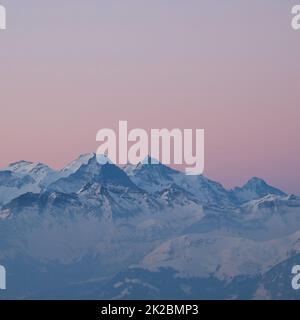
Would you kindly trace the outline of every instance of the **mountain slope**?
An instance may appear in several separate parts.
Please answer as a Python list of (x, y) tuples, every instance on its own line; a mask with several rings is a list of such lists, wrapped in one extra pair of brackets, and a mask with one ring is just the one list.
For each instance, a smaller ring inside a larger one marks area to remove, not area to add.
[(58, 178), (58, 172), (57, 172), (46, 165), (41, 163), (36, 163), (25, 161), (21, 161), (19, 162), (13, 163), (8, 166), (6, 170), (19, 174), (27, 175), (29, 176), (34, 180), (35, 180), (38, 185), (42, 187), (46, 186)]
[(50, 185), (49, 188), (50, 190), (54, 190), (66, 193), (74, 193), (78, 192), (88, 183), (98, 183), (102, 185), (116, 185), (128, 188), (136, 189), (136, 187), (124, 171), (123, 172), (120, 168), (113, 164), (108, 163), (101, 166), (97, 161), (96, 155), (92, 155), (85, 158), (83, 162), (79, 161), (74, 164), (70, 166), (65, 170), (61, 171), (65, 173), (68, 172), (68, 175), (59, 179)]
[(235, 205), (232, 201), (230, 193), (220, 184), (208, 179), (202, 175), (190, 176), (192, 175), (186, 175), (182, 172), (170, 168), (160, 163), (156, 164), (149, 164), (143, 162), (135, 166), (130, 165), (125, 167), (124, 170), (136, 185), (150, 193), (160, 192), (172, 186), (176, 186), (195, 196), (201, 204), (208, 204), (213, 205), (235, 207)]
[[(0, 262), (8, 268), (8, 282), (12, 286), (6, 298), (104, 298), (108, 299), (139, 298), (186, 298), (249, 299), (261, 296), (280, 297), (274, 293), (276, 289), (272, 282), (274, 278), (285, 287), (282, 292), (287, 297), (291, 296), (286, 279), (280, 282), (294, 258), (299, 256), (300, 204), (299, 197), (286, 194), (257, 178), (252, 179), (243, 187), (227, 191), (222, 185), (203, 176), (189, 176), (161, 164), (128, 166), (122, 169), (111, 163), (100, 165), (94, 153), (81, 156), (59, 171), (55, 171), (44, 165), (21, 161), (9, 166), (7, 170), (0, 171)], [(25, 271), (27, 280), (25, 288), (21, 280)]]
[(27, 192), (39, 192), (40, 188), (34, 179), (28, 175), (21, 174), (19, 173), (15, 173), (11, 171), (0, 171), (0, 207), (7, 203), (13, 199)]

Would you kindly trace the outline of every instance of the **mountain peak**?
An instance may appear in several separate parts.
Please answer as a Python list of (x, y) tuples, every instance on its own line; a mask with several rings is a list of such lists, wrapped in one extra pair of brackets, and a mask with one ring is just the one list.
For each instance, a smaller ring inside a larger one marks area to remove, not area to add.
[(154, 158), (149, 155), (147, 155), (143, 161), (140, 163), (146, 165), (151, 165), (151, 164), (153, 165), (158, 164), (162, 165), (162, 163), (158, 160)]
[(79, 191), (88, 183), (98, 183), (102, 185), (118, 185), (122, 187), (136, 188), (126, 173), (117, 166), (109, 161), (109, 159), (104, 156), (107, 160), (107, 162), (102, 164), (98, 157), (100, 157), (94, 153), (89, 154), (84, 154), (72, 162), (61, 171), (60, 178), (50, 185), (49, 189), (67, 193), (75, 193)]
[(153, 174), (158, 174), (160, 178), (161, 178), (166, 175), (171, 175), (176, 174), (179, 172), (174, 169), (163, 164), (157, 160), (148, 156), (144, 159), (144, 160), (136, 165), (133, 165), (129, 164), (123, 167), (124, 171), (130, 176), (136, 175)]
[(270, 185), (262, 179), (257, 177), (253, 177), (247, 181), (242, 187), (236, 187), (233, 191), (234, 194), (237, 199), (241, 202), (245, 202), (253, 200), (264, 197), (268, 195), (277, 195), (282, 196), (286, 195), (284, 192)]
[(242, 188), (252, 189), (263, 188), (268, 189), (269, 191), (273, 191), (270, 194), (284, 195), (284, 193), (280, 190), (270, 185), (264, 180), (260, 178), (256, 177), (252, 177), (252, 178), (248, 180), (244, 186)]
[(55, 171), (52, 169), (47, 165), (40, 162), (34, 163), (35, 162), (25, 161), (23, 160), (18, 162), (12, 163), (8, 166), (6, 170), (11, 171), (15, 173), (25, 174), (29, 174), (29, 175), (38, 173), (44, 171), (42, 172), (52, 173)]
[(75, 172), (83, 165), (84, 165), (88, 164), (91, 159), (96, 158), (96, 154), (94, 153), (88, 153), (86, 154), (82, 154), (76, 159), (71, 162), (65, 167), (61, 170), (61, 173), (65, 176), (69, 175)]
[(253, 186), (262, 185), (266, 186), (268, 184), (262, 179), (257, 177), (253, 177), (249, 179), (244, 186), (244, 187), (247, 186)]
[(33, 162), (29, 161), (22, 160), (20, 161), (14, 162), (9, 164), (8, 168), (15, 168), (22, 167), (26, 166), (33, 165)]

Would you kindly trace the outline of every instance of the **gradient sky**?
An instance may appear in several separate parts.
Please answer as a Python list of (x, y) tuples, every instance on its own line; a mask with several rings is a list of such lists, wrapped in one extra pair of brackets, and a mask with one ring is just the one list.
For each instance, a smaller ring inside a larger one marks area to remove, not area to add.
[(242, 184), (251, 176), (259, 176), (289, 192), (300, 194), (300, 141), (299, 137), (300, 119), (300, 32), (291, 29), (291, 8), (297, 1), (281, 0), (229, 0), (225, 1), (209, 0), (153, 0), (149, 1), (81, 0), (0, 0), (1, 4), (6, 6), (8, 29), (0, 32), (0, 167), (21, 159), (44, 162), (55, 168), (60, 168), (81, 153), (96, 151), (98, 145), (95, 140), (96, 132), (103, 127), (115, 128), (119, 120), (128, 120), (130, 128), (204, 128), (206, 132), (206, 151), (205, 174), (229, 187)]

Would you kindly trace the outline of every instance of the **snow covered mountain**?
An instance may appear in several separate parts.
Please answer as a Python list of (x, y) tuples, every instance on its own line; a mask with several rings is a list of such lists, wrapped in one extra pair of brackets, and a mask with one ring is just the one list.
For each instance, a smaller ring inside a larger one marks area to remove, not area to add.
[(13, 199), (27, 192), (39, 192), (40, 188), (37, 184), (35, 180), (28, 175), (20, 174), (5, 170), (6, 171), (0, 171), (0, 207), (7, 203)]
[(202, 175), (189, 176), (181, 172), (168, 167), (160, 163), (154, 164), (147, 164), (151, 161), (149, 160), (135, 166), (129, 165), (124, 168), (125, 171), (136, 185), (150, 193), (159, 192), (175, 186), (195, 196), (202, 204), (206, 204), (224, 206), (234, 207), (235, 205), (231, 199), (231, 195), (220, 183), (210, 180)]
[(262, 241), (256, 241), (238, 237), (231, 237), (212, 234), (193, 234), (185, 235), (167, 241), (148, 254), (140, 263), (125, 270), (103, 284), (104, 289), (90, 288), (92, 296), (108, 299), (138, 299), (141, 295), (146, 299), (253, 299), (287, 298), (299, 299), (299, 295), (291, 287), (291, 267), (296, 264), (300, 256), (300, 235), (299, 231), (289, 236), (274, 240)]
[(14, 163), (10, 164), (6, 169), (0, 170), (0, 207), (5, 204), (17, 197), (24, 194), (28, 192), (39, 193), (42, 189), (46, 187), (52, 182), (56, 180), (59, 176), (57, 172), (46, 165), (40, 163), (36, 163), (25, 161), (21, 161)]
[[(159, 163), (151, 165), (144, 162), (135, 166), (129, 165), (121, 168), (111, 163), (99, 164), (94, 153), (81, 156), (58, 172), (42, 164), (23, 161), (12, 164), (0, 172), (0, 264), (5, 265), (9, 271), (10, 291), (0, 293), (0, 298), (124, 298), (213, 298), (230, 299), (234, 298), (277, 297), (276, 291), (281, 289), (273, 285), (270, 280), (282, 275), (296, 258), (300, 256), (300, 197), (289, 195), (257, 178), (253, 178), (242, 187), (227, 191), (222, 185), (203, 176), (189, 176)], [(295, 297), (289, 290), (287, 281), (283, 293), (288, 297)], [(24, 273), (27, 280), (24, 286)]]
[(284, 192), (267, 184), (265, 181), (259, 178), (255, 177), (253, 177), (243, 186), (234, 188), (232, 191), (233, 196), (241, 203), (257, 199), (264, 197), (268, 195), (277, 195), (282, 196), (286, 195)]
[(36, 163), (25, 161), (21, 161), (19, 162), (13, 163), (9, 165), (6, 169), (8, 171), (19, 174), (30, 176), (38, 185), (42, 187), (46, 186), (50, 183), (58, 178), (58, 172), (57, 172), (46, 165), (41, 163)]
[(300, 254), (300, 230), (298, 232), (287, 237), (278, 239), (258, 242), (253, 240), (237, 237), (222, 236), (213, 234), (192, 234), (186, 235), (167, 241), (145, 257), (139, 266), (152, 272), (157, 271), (161, 268), (170, 268), (176, 271), (178, 277), (198, 277), (200, 278), (212, 276), (220, 280), (229, 280), (238, 276), (251, 276), (265, 273), (273, 266), (289, 258), (293, 253)]
[[(88, 184), (95, 183), (99, 183), (106, 186), (120, 186), (126, 188), (137, 189), (137, 188), (128, 177), (125, 172), (115, 165), (109, 163), (102, 165), (98, 163), (97, 159), (95, 154), (92, 155), (87, 157), (85, 162), (78, 164), (78, 162), (75, 163), (66, 170), (62, 170), (63, 176), (49, 186), (48, 185), (48, 189), (62, 192), (67, 193), (74, 193), (78, 192)], [(65, 176), (66, 172), (69, 174)]]

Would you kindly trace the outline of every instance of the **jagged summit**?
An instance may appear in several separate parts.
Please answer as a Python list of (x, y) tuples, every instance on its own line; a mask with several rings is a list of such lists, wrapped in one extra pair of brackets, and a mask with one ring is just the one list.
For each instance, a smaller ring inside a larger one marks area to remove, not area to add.
[(71, 162), (61, 170), (62, 175), (65, 176), (69, 175), (77, 171), (82, 165), (86, 164), (92, 159), (96, 157), (96, 154), (94, 153), (88, 153), (86, 154), (82, 154), (76, 159)]
[(32, 165), (33, 163), (34, 162), (23, 160), (21, 160), (16, 162), (10, 163), (8, 167), (11, 168), (13, 168), (23, 166)]
[(264, 186), (264, 187), (268, 186), (268, 185), (265, 180), (262, 179), (258, 177), (254, 177), (250, 178), (245, 184), (244, 187), (251, 186), (255, 187), (260, 186)]
[(65, 168), (62, 171), (62, 176), (56, 181), (49, 186), (50, 189), (68, 193), (73, 192), (75, 193), (79, 191), (88, 183), (98, 183), (104, 185), (118, 185), (124, 187), (137, 188), (135, 186), (127, 175), (122, 169), (115, 165), (109, 162), (105, 164), (101, 164), (98, 162), (96, 154), (93, 153), (80, 156), (80, 157), (71, 163)]
[(28, 174), (42, 170), (47, 170), (48, 172), (52, 171), (52, 172), (56, 171), (54, 170), (47, 165), (40, 162), (37, 162), (37, 163), (29, 161), (21, 160), (21, 161), (12, 163), (5, 169), (16, 173)]
[(28, 176), (32, 178), (37, 184), (40, 187), (44, 187), (53, 181), (57, 179), (58, 175), (57, 171), (54, 170), (47, 165), (40, 162), (34, 163), (36, 162), (27, 161), (24, 160), (13, 163), (11, 163), (5, 170), (12, 172), (20, 176)]
[[(137, 285), (137, 297), (144, 296), (153, 288), (154, 297), (163, 297), (160, 292), (164, 292), (167, 278), (169, 293), (180, 292), (182, 298), (191, 298), (191, 291), (199, 299), (199, 292), (223, 292), (227, 288), (226, 298), (239, 297), (238, 287), (243, 291), (269, 272), (269, 268), (277, 268), (278, 264), (291, 257), (297, 262), (300, 255), (300, 197), (285, 194), (255, 176), (243, 186), (232, 191), (226, 189), (219, 183), (200, 175), (190, 176), (162, 164), (154, 165), (137, 164), (128, 171), (128, 166), (122, 169), (111, 163), (102, 164), (97, 161), (95, 154), (86, 154), (79, 157), (53, 176), (53, 183), (41, 187), (32, 177), (35, 171), (42, 172), (45, 167), (40, 163), (21, 174), (8, 169), (0, 171), (0, 231), (2, 242), (0, 258), (4, 265), (10, 266), (10, 274), (18, 274), (20, 270), (25, 270), (29, 278), (34, 280), (34, 286), (23, 291), (23, 283), (16, 279), (13, 285), (18, 286), (19, 297), (32, 297), (46, 288), (50, 293), (49, 279), (59, 279), (60, 288), (65, 292), (75, 293), (73, 284), (66, 292), (64, 287), (82, 280), (85, 293), (92, 294), (92, 298), (107, 297), (113, 299), (129, 292)], [(285, 275), (290, 274), (292, 266), (288, 265), (280, 277), (275, 273), (277, 279), (286, 279)], [(20, 162), (11, 168), (30, 167), (27, 162)], [(95, 279), (102, 279), (96, 286), (101, 294), (93, 294), (95, 287)], [(287, 277), (289, 293), (291, 279)], [(83, 275), (80, 280), (77, 275)]]
[(268, 195), (277, 195), (282, 196), (286, 195), (284, 192), (276, 188), (271, 186), (268, 184), (262, 179), (257, 177), (254, 177), (250, 179), (241, 187), (237, 187), (233, 189), (233, 193), (234, 195), (239, 201), (244, 202), (257, 199), (264, 197)]
[(164, 190), (173, 190), (174, 186), (192, 195), (201, 203), (234, 209), (244, 203), (271, 195), (286, 196), (284, 192), (267, 184), (264, 180), (254, 176), (241, 187), (237, 187), (232, 190), (227, 190), (219, 183), (209, 179), (202, 175), (192, 176), (188, 176), (182, 172), (169, 167), (154, 159), (149, 155), (141, 162), (136, 165), (128, 165), (121, 167), (114, 164), (108, 159), (106, 155), (96, 155), (94, 152), (81, 155), (59, 171), (55, 171), (46, 165), (41, 163), (35, 163), (28, 161), (19, 161), (11, 164), (4, 170), (0, 170), (0, 172), (13, 172), (13, 176), (3, 173), (1, 177), (0, 196), (0, 204), (4, 204), (15, 197), (27, 192), (37, 192), (50, 190), (67, 193), (78, 193), (87, 185), (97, 184), (104, 187), (110, 186), (114, 188), (118, 187), (120, 193), (127, 188), (142, 190), (152, 195), (157, 195)]

